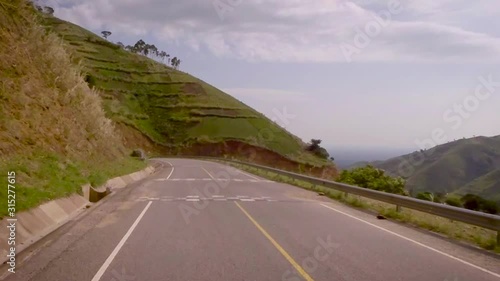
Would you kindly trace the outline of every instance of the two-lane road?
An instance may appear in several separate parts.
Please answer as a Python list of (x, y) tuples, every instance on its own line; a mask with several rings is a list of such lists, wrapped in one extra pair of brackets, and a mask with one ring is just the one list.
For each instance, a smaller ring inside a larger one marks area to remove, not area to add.
[(461, 280), (481, 281), (500, 280), (500, 259), (386, 220), (378, 220), (371, 215), (347, 207), (315, 194), (289, 185), (273, 182), (217, 163), (183, 159), (165, 159), (167, 168), (144, 181), (119, 193), (77, 220), (37, 244), (35, 252), (28, 255), (16, 274), (8, 276), (6, 280), (104, 280), (108, 281), (159, 280), (185, 281), (238, 280), (351, 280), (355, 281), (398, 280), (412, 281), (431, 280)]

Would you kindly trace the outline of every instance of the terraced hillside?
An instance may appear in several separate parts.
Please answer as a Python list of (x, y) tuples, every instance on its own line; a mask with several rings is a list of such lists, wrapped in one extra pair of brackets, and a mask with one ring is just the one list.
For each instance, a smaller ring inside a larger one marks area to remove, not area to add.
[[(52, 17), (46, 17), (43, 24), (60, 36), (74, 55), (74, 61), (82, 64), (89, 84), (100, 90), (108, 117), (121, 125), (117, 126), (129, 137), (131, 143), (137, 142), (142, 138), (141, 134), (148, 137), (149, 148), (160, 150), (162, 154), (242, 155), (246, 158), (252, 157), (258, 162), (279, 163), (283, 166), (295, 166), (299, 163), (308, 168), (328, 166), (331, 171), (335, 170), (332, 163), (305, 151), (303, 142), (258, 112), (212, 86), (186, 73), (173, 69), (146, 57), (129, 52), (74, 24)], [(141, 144), (147, 143), (142, 139)]]

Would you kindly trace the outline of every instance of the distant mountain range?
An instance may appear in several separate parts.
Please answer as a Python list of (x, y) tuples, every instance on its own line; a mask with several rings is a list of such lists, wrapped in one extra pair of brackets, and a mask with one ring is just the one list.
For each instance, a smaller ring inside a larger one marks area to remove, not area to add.
[(500, 202), (500, 136), (494, 137), (478, 137), (459, 140), (445, 144), (423, 151), (417, 151), (384, 161), (364, 162), (359, 162), (351, 166), (351, 168), (369, 164), (382, 169), (394, 176), (401, 176), (407, 179), (406, 188), (413, 194), (423, 191), (445, 193), (465, 194), (470, 193), (478, 195), (486, 199), (493, 200)]
[(405, 148), (392, 148), (370, 147), (358, 147), (354, 146), (350, 147), (344, 146), (336, 146), (329, 149), (329, 153), (335, 159), (335, 163), (338, 168), (345, 169), (350, 167), (355, 164), (379, 160), (386, 160), (406, 153), (412, 149)]

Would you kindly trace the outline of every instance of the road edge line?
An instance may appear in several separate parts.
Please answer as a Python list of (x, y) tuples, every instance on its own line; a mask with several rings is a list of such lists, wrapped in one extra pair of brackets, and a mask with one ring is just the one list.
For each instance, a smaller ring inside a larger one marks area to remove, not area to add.
[(500, 274), (494, 272), (468, 262), (457, 257), (451, 255), (439, 250), (407, 237), (382, 227), (381, 227), (357, 217), (336, 209), (330, 206), (323, 204), (319, 204), (326, 208), (334, 211), (349, 217), (364, 223), (393, 235), (427, 249), (432, 251), (464, 264), (489, 274), (495, 277), (500, 278)]
[(154, 201), (150, 201), (146, 206), (141, 213), (134, 222), (127, 232), (120, 241), (98, 271), (91, 280), (92, 281), (99, 281), (107, 269), (127, 240), (137, 226), (140, 221), (153, 202)]

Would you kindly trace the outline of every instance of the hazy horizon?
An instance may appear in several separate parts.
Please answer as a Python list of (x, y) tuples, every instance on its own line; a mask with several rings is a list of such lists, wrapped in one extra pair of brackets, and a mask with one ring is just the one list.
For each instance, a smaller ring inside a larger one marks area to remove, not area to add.
[[(414, 147), (387, 147), (365, 146), (338, 146), (334, 147), (330, 146), (325, 147), (329, 153), (331, 157), (334, 157), (336, 165), (340, 168), (346, 168), (358, 162), (363, 162), (384, 161), (396, 157), (412, 153), (413, 152), (419, 150)], [(475, 136), (478, 137), (500, 137), (500, 135), (494, 135), (492, 136)], [(462, 138), (458, 139), (455, 140), (464, 139)]]
[(412, 152), (411, 150), (399, 148), (382, 148), (370, 147), (372, 148), (364, 147), (337, 147), (335, 148), (328, 148), (327, 150), (330, 154), (331, 157), (334, 157), (336, 165), (340, 168), (346, 168), (358, 162), (362, 162), (366, 161), (370, 162), (377, 161), (385, 161), (385, 160)]

